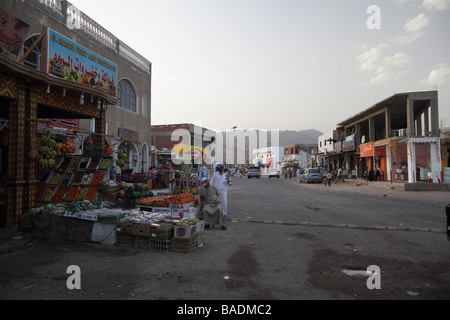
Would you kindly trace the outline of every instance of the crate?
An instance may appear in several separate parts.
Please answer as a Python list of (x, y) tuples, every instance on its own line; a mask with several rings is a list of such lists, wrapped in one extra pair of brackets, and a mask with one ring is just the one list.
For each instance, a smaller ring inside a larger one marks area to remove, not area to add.
[(151, 235), (151, 225), (149, 224), (143, 224), (133, 223), (132, 232), (133, 235), (138, 236), (150, 237)]
[(116, 241), (115, 245), (118, 247), (134, 247), (135, 243), (135, 237), (130, 233), (116, 233)]
[(170, 252), (172, 248), (172, 240), (155, 240), (151, 239), (150, 242), (150, 250), (158, 252)]
[(172, 238), (172, 245), (171, 252), (189, 253), (195, 250), (198, 246), (198, 234), (194, 234), (194, 235), (188, 238)]
[(152, 240), (170, 240), (173, 236), (173, 234), (174, 228), (161, 228), (151, 227), (151, 236)]
[(150, 237), (146, 236), (135, 236), (134, 239), (134, 247), (140, 249), (150, 249)]
[(119, 221), (116, 225), (116, 234), (121, 234), (119, 233), (127, 234), (131, 234), (132, 236), (133, 230), (133, 223), (128, 221)]

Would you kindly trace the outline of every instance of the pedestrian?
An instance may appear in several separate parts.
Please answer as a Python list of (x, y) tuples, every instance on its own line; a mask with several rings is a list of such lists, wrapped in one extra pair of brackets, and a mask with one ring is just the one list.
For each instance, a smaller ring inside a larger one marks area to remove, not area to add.
[(330, 173), (329, 171), (326, 177), (327, 179), (328, 186), (331, 187), (331, 183), (333, 178), (333, 174), (331, 170)]
[(337, 184), (338, 180), (342, 180), (342, 182), (345, 182), (343, 176), (342, 168), (340, 167), (338, 170), (336, 178), (335, 184)]
[(228, 183), (226, 175), (224, 172), (224, 165), (222, 164), (218, 164), (220, 165), (217, 165), (210, 181), (210, 184), (216, 187), (222, 197), (222, 203), (223, 209), (222, 207), (223, 215), (227, 217), (227, 185)]
[(201, 179), (201, 187), (199, 190), (200, 201), (200, 205), (197, 211), (197, 217), (205, 221), (205, 228), (209, 228), (210, 225), (220, 225), (222, 230), (227, 230), (226, 223), (223, 212), (223, 205), (221, 199), (221, 195), (215, 186), (211, 185), (209, 180), (205, 177)]
[(301, 171), (300, 166), (297, 170), (298, 183), (300, 183), (300, 179)]
[(287, 179), (288, 173), (288, 171), (286, 170), (284, 171), (285, 179)]
[(290, 167), (288, 171), (289, 177), (290, 180), (292, 177), (292, 171)]

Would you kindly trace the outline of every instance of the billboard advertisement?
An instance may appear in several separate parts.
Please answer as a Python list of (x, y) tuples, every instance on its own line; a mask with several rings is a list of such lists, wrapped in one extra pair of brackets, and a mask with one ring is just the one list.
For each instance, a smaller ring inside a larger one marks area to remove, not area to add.
[(48, 31), (48, 68), (47, 73), (56, 77), (60, 78), (104, 91), (113, 97), (116, 97), (117, 85), (117, 65), (107, 60), (93, 52), (81, 46), (49, 28)]

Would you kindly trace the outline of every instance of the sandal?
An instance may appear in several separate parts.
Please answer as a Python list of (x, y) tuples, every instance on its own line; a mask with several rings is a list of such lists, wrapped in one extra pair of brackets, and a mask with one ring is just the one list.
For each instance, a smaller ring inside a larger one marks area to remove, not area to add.
[(225, 231), (226, 229), (227, 231), (227, 227), (226, 226), (222, 226), (221, 229)]

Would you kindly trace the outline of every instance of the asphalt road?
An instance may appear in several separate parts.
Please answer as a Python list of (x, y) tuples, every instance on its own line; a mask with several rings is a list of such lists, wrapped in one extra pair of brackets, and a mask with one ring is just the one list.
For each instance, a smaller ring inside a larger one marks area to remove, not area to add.
[[(235, 178), (228, 192), (229, 222), (227, 232), (216, 228), (205, 230), (205, 245), (190, 253), (164, 253), (132, 248), (121, 248), (93, 243), (81, 243), (32, 238), (29, 246), (0, 256), (0, 300), (16, 299), (29, 300), (41, 299), (60, 300), (84, 299), (95, 300), (174, 300), (183, 301), (206, 300), (214, 301), (233, 300), (336, 300), (370, 299), (385, 300), (398, 299), (413, 300), (450, 299), (450, 244), (445, 233), (445, 206), (450, 203), (450, 193), (406, 192), (388, 188), (382, 189), (348, 183), (326, 187), (320, 184), (297, 184), (294, 179), (255, 179)], [(72, 265), (80, 267), (81, 289), (68, 290), (67, 285), (68, 275), (67, 268)], [(365, 271), (372, 266), (379, 267), (379, 273), (368, 275)], [(379, 288), (368, 289), (368, 282), (371, 278), (371, 284), (378, 284)]]

